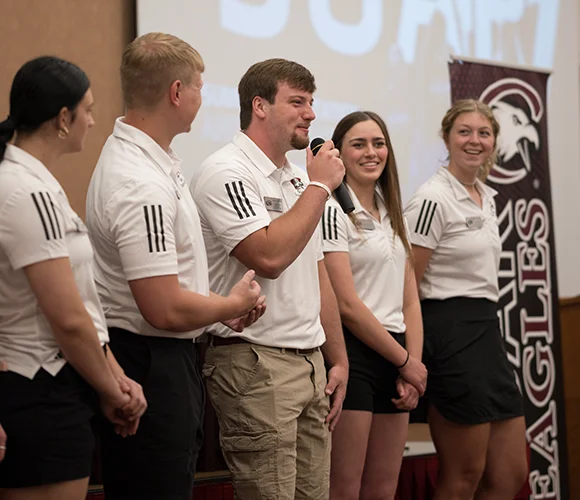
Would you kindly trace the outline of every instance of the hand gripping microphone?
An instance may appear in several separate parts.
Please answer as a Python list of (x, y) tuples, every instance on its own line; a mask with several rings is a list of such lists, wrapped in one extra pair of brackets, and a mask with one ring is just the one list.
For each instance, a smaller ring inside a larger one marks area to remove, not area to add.
[[(348, 214), (354, 210), (354, 206), (350, 195), (348, 189), (343, 181), (334, 191), (334, 194), (344, 213)], [(325, 140), (319, 137), (313, 139), (310, 144), (310, 149), (315, 157), (321, 146), (324, 144)]]

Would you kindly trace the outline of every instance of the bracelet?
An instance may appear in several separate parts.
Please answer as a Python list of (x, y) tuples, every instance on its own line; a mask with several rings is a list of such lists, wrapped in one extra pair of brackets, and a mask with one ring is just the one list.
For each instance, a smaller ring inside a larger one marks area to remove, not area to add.
[(410, 355), (409, 351), (407, 351), (407, 356), (405, 361), (402, 365), (398, 366), (395, 365), (396, 368), (399, 369), (403, 368), (407, 363), (409, 361)]
[(329, 200), (332, 194), (330, 188), (324, 184), (320, 182), (314, 181), (312, 181), (307, 185), (312, 186), (316, 186), (321, 188), (325, 190), (327, 194), (327, 200)]

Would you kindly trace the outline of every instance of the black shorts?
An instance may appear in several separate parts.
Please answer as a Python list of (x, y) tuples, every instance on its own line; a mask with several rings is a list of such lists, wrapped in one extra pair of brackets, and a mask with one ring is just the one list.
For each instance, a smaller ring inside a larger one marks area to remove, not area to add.
[[(343, 405), (343, 409), (350, 410), (368, 411), (374, 414), (384, 414), (405, 413), (405, 410), (400, 410), (392, 403), (391, 399), (399, 397), (396, 386), (396, 381), (399, 375), (398, 369), (391, 363), (371, 348), (358, 339), (344, 324), (343, 329), (349, 362), (349, 378), (346, 395)], [(404, 347), (405, 343), (405, 333), (391, 333), (394, 339)]]
[(54, 377), (42, 368), (32, 380), (13, 372), (0, 372), (0, 421), (8, 437), (5, 459), (0, 464), (0, 488), (24, 488), (80, 479), (88, 477), (91, 471), (94, 445), (94, 437), (91, 424), (96, 402), (96, 396), (92, 389), (70, 365), (66, 364)]
[(116, 435), (111, 424), (101, 416), (97, 422), (101, 446), (101, 457), (104, 489), (106, 500), (191, 500), (195, 468), (198, 454), (202, 444), (203, 388), (197, 365), (196, 347), (192, 340), (144, 336), (135, 334), (119, 328), (109, 328), (110, 348), (127, 376), (141, 384), (149, 406), (142, 418), (136, 435), (125, 438)]
[(459, 297), (445, 300), (425, 300), (421, 302), (424, 327), (424, 341), (423, 360), (428, 370), (426, 401), (428, 405), (433, 404), (445, 418), (456, 423), (473, 425), (523, 416), (523, 399), (517, 385), (513, 368), (508, 360), (497, 314), (497, 304), (485, 299)]

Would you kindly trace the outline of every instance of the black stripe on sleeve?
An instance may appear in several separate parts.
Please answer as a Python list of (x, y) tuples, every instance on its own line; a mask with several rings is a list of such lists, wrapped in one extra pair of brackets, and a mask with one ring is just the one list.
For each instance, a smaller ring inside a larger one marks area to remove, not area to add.
[(427, 200), (423, 200), (423, 201), (417, 222), (414, 230), (417, 234), (419, 231), (419, 225), (420, 225), (424, 210)]
[(424, 235), (428, 235), (425, 231), (425, 227), (429, 216), (432, 205), (432, 201), (429, 200), (427, 204), (423, 219), (423, 221), (420, 230), (420, 234)]
[(231, 185), (239, 206), (240, 206), (242, 210), (245, 215), (245, 218), (248, 218), (250, 215), (238, 191), (238, 188), (236, 183), (235, 182), (231, 184)]
[(153, 229), (155, 237), (155, 246), (156, 252), (160, 252), (159, 239), (159, 234), (158, 230), (157, 221), (156, 207), (155, 205), (151, 205), (151, 210)]
[(161, 241), (162, 251), (166, 251), (165, 239), (163, 221), (162, 206), (158, 205), (159, 215), (160, 227)]
[(149, 250), (150, 253), (157, 252), (163, 252), (167, 250), (165, 242), (165, 235), (163, 219), (162, 205), (146, 205), (143, 207), (147, 233), (147, 238)]
[(146, 224), (147, 234), (147, 236), (149, 248), (149, 253), (153, 252), (152, 242), (151, 229), (149, 217), (148, 209), (147, 205), (143, 207), (144, 211), (144, 215)]
[(237, 214), (239, 219), (249, 218), (251, 216), (257, 216), (246, 193), (242, 181), (235, 181), (230, 183), (225, 183), (225, 188), (231, 203)]
[(36, 208), (43, 227), (46, 239), (46, 240), (50, 240), (50, 237), (45, 219), (40, 206), (36, 197), (35, 193), (30, 193)]
[(322, 224), (323, 234), (322, 233), (323, 239), (327, 241), (338, 240), (337, 213), (337, 209), (332, 206), (327, 207), (323, 216)]
[(251, 205), (250, 201), (246, 195), (245, 192), (242, 181), (238, 181), (239, 186), (241, 194), (246, 204), (246, 205), (254, 217), (256, 215)]
[(429, 233), (436, 208), (437, 208), (437, 202), (435, 202), (432, 209), (427, 225), (425, 235), (426, 235)]
[(417, 220), (414, 232), (421, 235), (426, 236), (428, 235), (430, 230), (436, 209), (439, 203), (424, 199), (422, 204), (418, 219)]
[(62, 239), (62, 235), (60, 226), (53, 201), (50, 195), (48, 195), (48, 196), (50, 203), (52, 212), (56, 225), (58, 233), (58, 237)]
[(244, 217), (242, 213), (238, 207), (235, 200), (229, 183), (225, 183), (225, 187), (231, 203), (237, 214), (239, 218), (239, 219), (243, 219)]
[(50, 225), (51, 230), (53, 239), (57, 239), (57, 236), (53, 219), (49, 210), (48, 202), (47, 204), (48, 193), (44, 193), (40, 192), (39, 195), (42, 201), (43, 207), (44, 205), (45, 213), (46, 217)]

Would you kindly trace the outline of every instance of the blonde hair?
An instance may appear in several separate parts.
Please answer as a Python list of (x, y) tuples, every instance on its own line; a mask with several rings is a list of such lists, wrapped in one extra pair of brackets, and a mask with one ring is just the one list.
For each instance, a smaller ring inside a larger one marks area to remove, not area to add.
[(441, 136), (447, 142), (451, 130), (458, 116), (465, 113), (476, 112), (488, 119), (491, 125), (494, 136), (494, 149), (487, 162), (482, 167), (478, 176), (480, 180), (485, 181), (490, 172), (497, 160), (497, 140), (500, 130), (500, 125), (489, 106), (481, 101), (473, 99), (465, 99), (456, 101), (446, 113), (441, 122)]
[(169, 34), (153, 32), (141, 36), (132, 41), (126, 48), (123, 54), (120, 71), (123, 96), (126, 109), (141, 108), (150, 108), (159, 102), (163, 93), (174, 81), (179, 80), (185, 85), (191, 84), (194, 74), (203, 72), (205, 68), (201, 55), (187, 43), (177, 37)]

